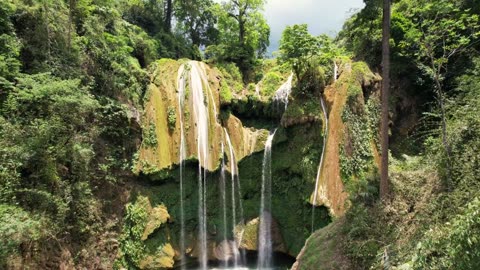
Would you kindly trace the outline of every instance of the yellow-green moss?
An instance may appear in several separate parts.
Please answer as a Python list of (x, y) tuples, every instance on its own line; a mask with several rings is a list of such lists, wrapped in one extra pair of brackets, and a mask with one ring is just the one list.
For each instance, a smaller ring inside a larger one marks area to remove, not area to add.
[(292, 270), (305, 270), (316, 269), (320, 270), (339, 269), (352, 269), (349, 260), (342, 253), (342, 241), (339, 241), (339, 237), (341, 240), (341, 233), (339, 230), (341, 222), (337, 221), (317, 231), (310, 236), (306, 242), (306, 244), (297, 258), (297, 261), (292, 268)]
[[(153, 208), (148, 197), (138, 196), (135, 202), (126, 204), (126, 213), (123, 230), (121, 238), (118, 259), (115, 265), (117, 269), (120, 268), (132, 268), (132, 266), (142, 269), (152, 269), (169, 268), (173, 267), (174, 259), (174, 254), (173, 249), (170, 243), (166, 242), (169, 237), (167, 231), (158, 231), (167, 221), (170, 217), (166, 207), (162, 204)], [(151, 238), (155, 238), (154, 242)]]
[(149, 255), (144, 258), (139, 264), (139, 268), (142, 269), (158, 269), (173, 268), (174, 262), (174, 258), (173, 260), (175, 253), (173, 248), (170, 244), (166, 244), (164, 245), (159, 247), (154, 255)]
[(224, 104), (228, 104), (231, 102), (232, 98), (232, 93), (228, 84), (228, 83), (225, 82), (220, 84), (220, 95), (221, 103)]
[(170, 216), (168, 212), (166, 207), (163, 205), (161, 205), (154, 208), (148, 207), (151, 209), (147, 210), (149, 214), (148, 218), (141, 240), (146, 240), (151, 233), (152, 233), (163, 224), (166, 223)]

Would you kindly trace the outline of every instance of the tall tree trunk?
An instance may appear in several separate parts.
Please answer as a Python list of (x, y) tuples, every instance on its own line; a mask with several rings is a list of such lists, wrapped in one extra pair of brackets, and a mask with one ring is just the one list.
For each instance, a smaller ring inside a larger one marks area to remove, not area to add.
[(382, 47), (382, 92), (381, 99), (382, 103), (381, 128), (381, 151), (382, 155), (381, 162), (380, 196), (381, 200), (387, 198), (389, 193), (388, 160), (389, 137), (388, 133), (389, 129), (388, 125), (389, 121), (389, 106), (388, 106), (390, 86), (390, 48), (389, 44), (390, 34), (390, 24), (391, 0), (383, 0), (383, 24)]
[(67, 39), (68, 37), (67, 44), (68, 51), (70, 51), (71, 45), (72, 26), (73, 16), (73, 11), (75, 4), (75, 0), (69, 0), (69, 12), (68, 29), (68, 34)]
[(44, 0), (43, 3), (44, 14), (45, 20), (46, 35), (47, 43), (47, 58), (46, 62), (50, 65), (51, 51), (50, 30), (49, 21), (49, 4), (47, 0)]
[(242, 46), (244, 45), (245, 35), (245, 22), (243, 16), (240, 16), (238, 21), (239, 23), (239, 41)]
[(451, 184), (451, 173), (452, 169), (451, 158), (451, 147), (448, 141), (447, 127), (446, 118), (445, 106), (444, 101), (444, 97), (442, 88), (442, 84), (440, 80), (440, 77), (437, 73), (434, 78), (437, 90), (437, 96), (441, 114), (441, 120), (442, 142), (446, 151), (447, 159), (447, 171), (448, 183), (447, 181), (448, 187), (446, 188), (450, 189), (451, 187), (450, 182)]
[(167, 32), (171, 32), (171, 25), (173, 10), (173, 5), (172, 1), (174, 0), (166, 0), (165, 20), (165, 31)]

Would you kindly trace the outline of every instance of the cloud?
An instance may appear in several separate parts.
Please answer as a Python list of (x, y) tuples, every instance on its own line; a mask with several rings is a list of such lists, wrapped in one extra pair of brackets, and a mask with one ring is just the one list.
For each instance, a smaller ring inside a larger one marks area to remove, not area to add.
[(282, 33), (285, 27), (289, 25), (306, 23), (309, 27), (309, 31), (314, 35), (326, 34), (335, 36), (341, 28), (345, 20), (352, 15), (354, 11), (361, 8), (365, 5), (362, 0), (269, 0), (265, 7), (264, 13), (271, 28), (270, 43), (270, 51), (276, 50)]
[[(353, 14), (357, 10), (361, 9), (364, 5), (363, 0), (267, 0), (264, 10), (265, 16), (271, 29), (269, 51), (271, 52), (278, 49), (278, 44), (282, 32), (287, 25), (308, 23), (310, 33), (314, 35), (327, 34), (331, 36), (335, 36), (341, 28), (345, 20)], [(217, 2), (223, 2), (227, 0), (213, 0)]]

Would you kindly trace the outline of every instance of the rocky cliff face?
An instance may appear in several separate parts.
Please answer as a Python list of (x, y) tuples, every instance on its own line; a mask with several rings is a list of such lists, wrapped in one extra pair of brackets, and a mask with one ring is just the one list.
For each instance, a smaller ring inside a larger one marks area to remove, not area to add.
[[(315, 205), (323, 205), (329, 208), (330, 212), (333, 216), (342, 216), (348, 206), (348, 189), (345, 185), (354, 186), (359, 176), (367, 171), (376, 169), (379, 165), (379, 161), (376, 141), (378, 142), (376, 130), (378, 126), (379, 86), (380, 77), (372, 73), (364, 63), (356, 63), (346, 62), (341, 67), (342, 73), (336, 82), (326, 87), (324, 95), (327, 105), (327, 113), (329, 121), (329, 127), (327, 132), (324, 162), (319, 170), (319, 183), (316, 196), (312, 193), (311, 202)], [(359, 116), (354, 118), (351, 114)]]
[[(317, 206), (314, 223), (317, 230), (330, 222), (329, 213), (336, 216), (342, 215), (347, 204), (348, 189), (355, 181), (355, 176), (373, 166), (356, 166), (356, 159), (367, 151), (373, 159), (375, 142), (370, 125), (359, 127), (348, 117), (349, 113), (369, 115), (364, 95), (367, 90), (371, 98), (375, 96), (373, 86), (378, 79), (365, 65), (346, 63), (340, 78), (335, 84), (327, 87), (324, 94), (328, 109), (328, 117), (332, 123), (326, 137), (322, 132), (325, 121), (320, 105), (320, 100), (291, 95), (287, 110), (281, 119), (268, 112), (279, 106), (274, 103), (274, 90), (268, 96), (259, 89), (255, 92), (240, 91), (228, 102), (223, 101), (225, 80), (229, 76), (200, 62), (188, 61), (160, 60), (151, 67), (150, 83), (144, 102), (144, 111), (142, 119), (143, 139), (134, 170), (144, 179), (134, 193), (141, 198), (148, 198), (153, 209), (160, 207), (168, 209), (169, 218), (164, 225), (154, 227), (139, 243), (148, 247), (143, 262), (148, 259), (145, 269), (156, 263), (154, 246), (172, 247), (174, 252), (164, 252), (163, 262), (180, 259), (180, 197), (179, 190), (181, 129), (183, 125), (186, 153), (184, 162), (183, 181), (186, 253), (191, 257), (199, 256), (198, 235), (198, 142), (200, 125), (205, 124), (208, 131), (208, 162), (200, 164), (207, 170), (205, 186), (208, 252), (209, 260), (220, 260), (232, 257), (235, 252), (231, 241), (236, 238), (241, 249), (256, 250), (261, 187), (263, 148), (271, 127), (280, 127), (275, 136), (272, 149), (272, 217), (274, 221), (273, 240), (274, 250), (295, 256), (299, 253), (311, 231), (312, 203)], [(242, 203), (243, 221), (238, 214), (236, 224), (232, 224), (231, 186), (229, 174), (232, 160), (227, 151), (227, 132), (230, 139), (238, 169), (240, 184), (237, 191)], [(222, 158), (226, 158), (227, 182), (224, 188), (227, 212), (227, 233), (224, 229), (222, 198), (221, 167)], [(315, 182), (324, 139), (326, 143), (325, 161), (321, 169), (317, 200), (313, 202)], [(368, 146), (366, 151), (359, 141), (366, 138), (356, 138), (356, 130), (367, 127)], [(196, 104), (193, 87), (201, 87), (203, 104)], [(199, 123), (198, 106), (204, 106), (207, 119), (205, 123)], [(236, 116), (233, 112), (239, 111), (240, 105), (243, 113)], [(179, 96), (183, 97), (184, 101), (180, 106)], [(123, 254), (128, 261), (129, 255)], [(256, 108), (264, 111), (255, 112)]]
[(380, 115), (380, 77), (370, 71), (365, 63), (352, 63), (348, 62), (341, 65), (342, 74), (336, 82), (325, 89), (324, 94), (328, 109), (329, 128), (326, 141), (325, 160), (320, 170), (316, 201), (313, 200), (315, 193), (309, 198), (313, 204), (327, 206), (331, 215), (338, 217), (335, 221), (326, 227), (316, 231), (309, 237), (298, 256), (292, 269), (296, 270), (305, 269), (351, 269), (355, 268), (342, 251), (342, 244), (343, 238), (341, 228), (346, 220), (343, 216), (349, 205), (349, 193), (358, 194), (367, 186), (365, 178), (378, 178), (378, 169), (380, 165), (378, 132)]

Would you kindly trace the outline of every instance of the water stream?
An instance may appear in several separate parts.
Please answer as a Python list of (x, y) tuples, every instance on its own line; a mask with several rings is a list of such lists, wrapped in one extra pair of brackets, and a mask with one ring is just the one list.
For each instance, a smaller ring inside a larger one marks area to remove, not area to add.
[[(184, 118), (185, 94), (189, 92), (191, 98), (192, 110), (191, 120), (194, 124), (194, 129), (196, 137), (196, 152), (198, 160), (198, 242), (196, 246), (198, 257), (198, 267), (203, 270), (208, 269), (207, 208), (206, 199), (207, 172), (210, 162), (209, 124), (212, 117), (216, 117), (216, 105), (213, 95), (210, 91), (205, 68), (202, 64), (194, 61), (190, 61), (180, 67), (178, 71), (177, 84), (179, 109), (180, 139), (179, 161), (180, 169), (180, 240), (181, 268), (185, 269), (186, 246), (185, 242), (184, 183), (184, 163), (187, 157), (187, 149)], [(239, 270), (247, 264), (246, 252), (240, 253), (239, 248), (243, 236), (244, 222), (241, 187), (237, 162), (230, 137), (226, 129), (224, 127), (225, 139), (221, 144), (222, 157), (220, 181), (223, 227), (223, 241), (231, 250), (232, 267)], [(271, 174), (272, 142), (277, 129), (275, 129), (268, 137), (266, 142), (262, 167), (262, 182), (259, 229), (258, 238), (258, 255), (256, 259), (258, 269), (267, 269), (273, 266), (273, 257), (271, 227), (272, 222), (271, 209), (271, 190), (272, 180)], [(228, 211), (227, 202), (226, 164), (225, 162), (226, 150), (224, 142), (229, 146), (229, 155), (231, 179), (231, 204), (233, 241), (228, 240), (228, 226), (227, 215)], [(274, 99), (279, 103), (283, 103), (286, 109), (288, 105), (288, 100), (291, 89), (293, 73), (284, 84), (276, 91)], [(228, 258), (220, 265), (225, 268), (229, 265)], [(213, 109), (213, 116), (209, 108), (209, 102)], [(185, 91), (188, 84), (190, 91)]]
[(198, 166), (198, 185), (199, 207), (198, 211), (199, 227), (199, 232), (198, 236), (199, 240), (199, 245), (198, 245), (200, 253), (199, 256), (200, 265), (202, 269), (207, 269), (208, 256), (207, 255), (207, 236), (206, 223), (207, 225), (206, 214), (207, 210), (206, 203), (206, 187), (207, 169), (210, 162), (209, 157), (209, 136), (208, 123), (209, 117), (208, 108), (206, 104), (203, 84), (205, 76), (204, 74), (204, 70), (200, 68), (196, 62), (190, 61), (190, 84), (192, 92), (193, 102), (193, 113), (195, 118), (197, 139), (197, 155), (199, 163)]
[[(223, 239), (224, 243), (228, 243), (227, 234), (227, 214), (226, 193), (225, 169), (226, 170), (225, 158), (224, 143), (222, 142), (221, 146), (222, 154), (221, 175), (220, 189), (221, 189), (222, 210), (223, 222)], [(223, 260), (223, 267), (227, 267), (227, 260)]]
[(271, 225), (272, 222), (271, 211), (271, 154), (272, 142), (277, 129), (275, 129), (268, 137), (265, 146), (262, 168), (262, 186), (261, 197), (260, 220), (258, 238), (258, 258), (257, 269), (267, 269), (271, 267), (272, 263), (272, 248)]
[(321, 103), (321, 107), (323, 112), (325, 122), (323, 134), (324, 134), (323, 142), (322, 155), (321, 153), (320, 163), (317, 172), (316, 180), (315, 183), (314, 196), (312, 204), (312, 217), (311, 228), (312, 234), (314, 230), (314, 215), (315, 207), (317, 199), (318, 191), (318, 187), (322, 169), (323, 165), (325, 151), (327, 138), (328, 130), (328, 117), (325, 104), (323, 97), (320, 98)]
[(184, 130), (183, 115), (183, 110), (185, 98), (185, 87), (186, 83), (185, 78), (185, 68), (183, 64), (179, 69), (177, 78), (178, 100), (179, 107), (180, 113), (179, 112), (180, 133), (179, 167), (180, 187), (180, 227), (181, 225), (180, 234), (180, 251), (182, 270), (185, 269), (185, 233), (184, 200), (183, 181), (184, 161), (186, 157), (185, 140)]
[[(239, 251), (239, 247), (242, 241), (244, 224), (243, 207), (242, 201), (240, 179), (239, 175), (237, 162), (233, 146), (229, 135), (226, 129), (224, 129), (226, 136), (226, 140), (229, 147), (230, 156), (231, 174), (231, 186), (232, 208), (232, 231), (234, 235), (233, 262), (234, 267), (237, 267), (245, 262), (245, 253)], [(239, 214), (239, 221), (237, 221), (237, 202), (238, 200)], [(240, 232), (237, 238), (236, 226), (239, 226)]]
[(278, 90), (275, 93), (273, 99), (274, 103), (278, 104), (283, 103), (284, 105), (284, 110), (286, 110), (288, 105), (289, 96), (291, 92), (292, 86), (293, 77), (293, 73), (291, 73), (286, 82), (280, 86)]
[(338, 77), (338, 66), (335, 60), (334, 62), (334, 75), (333, 73), (334, 77), (334, 81), (336, 82)]

